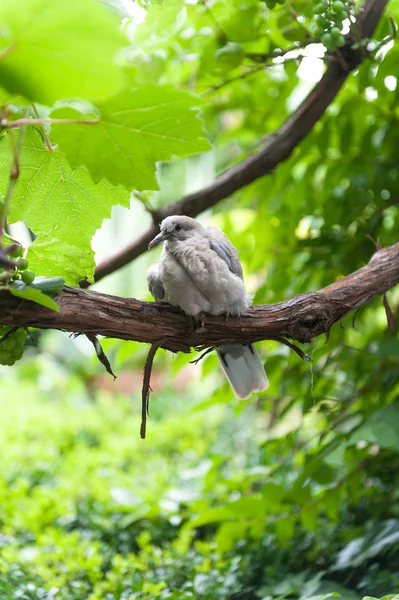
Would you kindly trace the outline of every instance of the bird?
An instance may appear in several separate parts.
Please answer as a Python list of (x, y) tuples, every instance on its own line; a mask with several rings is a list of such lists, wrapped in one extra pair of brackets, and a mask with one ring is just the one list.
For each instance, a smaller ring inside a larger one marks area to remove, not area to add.
[[(252, 302), (245, 288), (242, 268), (237, 250), (223, 232), (216, 227), (204, 226), (198, 221), (188, 216), (173, 215), (165, 218), (160, 225), (160, 232), (148, 245), (149, 249), (163, 243), (163, 248), (159, 261), (149, 267), (147, 277), (149, 291), (156, 301), (164, 301), (183, 310), (185, 314), (197, 319), (205, 313), (212, 315), (241, 315), (246, 313)], [(241, 399), (247, 398), (254, 392), (266, 390), (270, 384), (258, 353), (253, 344), (230, 343), (219, 346), (216, 350), (224, 373), (236, 396)]]

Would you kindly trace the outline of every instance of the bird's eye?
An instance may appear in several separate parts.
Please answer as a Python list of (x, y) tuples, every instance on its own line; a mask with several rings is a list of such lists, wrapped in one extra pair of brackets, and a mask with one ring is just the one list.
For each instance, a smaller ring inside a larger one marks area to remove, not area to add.
[(177, 231), (180, 231), (182, 229), (182, 225), (181, 224), (177, 224), (175, 227), (176, 232)]

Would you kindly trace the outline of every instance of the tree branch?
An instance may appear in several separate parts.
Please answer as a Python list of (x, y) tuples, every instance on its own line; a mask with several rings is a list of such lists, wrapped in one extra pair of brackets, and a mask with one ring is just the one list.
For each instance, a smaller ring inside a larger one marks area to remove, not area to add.
[(255, 62), (259, 62), (263, 63), (276, 58), (284, 57), (286, 54), (304, 49), (311, 44), (317, 43), (320, 40), (314, 39), (309, 39), (304, 42), (298, 43), (298, 42), (291, 46), (285, 49), (276, 50), (268, 53), (252, 52), (245, 53), (245, 57)]
[(378, 250), (367, 265), (348, 276), (316, 292), (304, 293), (281, 303), (254, 306), (243, 317), (205, 316), (202, 327), (196, 328), (192, 320), (181, 313), (178, 309), (162, 303), (151, 303), (111, 296), (91, 291), (67, 287), (55, 297), (61, 309), (58, 313), (36, 304), (16, 298), (7, 291), (0, 292), (0, 323), (20, 327), (30, 326), (45, 329), (54, 329), (93, 334), (160, 345), (164, 348), (173, 351), (190, 352), (191, 348), (205, 348), (231, 342), (251, 342), (268, 339), (290, 338), (302, 342), (309, 342), (312, 338), (329, 331), (332, 325), (353, 310), (362, 306), (374, 297), (385, 293), (399, 282), (399, 242), (391, 246)]
[[(95, 281), (99, 280), (133, 260), (146, 251), (148, 244), (158, 231), (157, 225), (165, 217), (174, 214), (182, 214), (194, 217), (248, 184), (273, 171), (277, 165), (288, 158), (296, 147), (311, 130), (334, 99), (351, 71), (361, 63), (365, 56), (365, 52), (359, 49), (352, 49), (353, 37), (351, 33), (346, 36), (346, 45), (338, 53), (342, 60), (332, 62), (321, 79), (297, 109), (277, 131), (267, 137), (266, 141), (260, 150), (217, 177), (212, 183), (195, 193), (187, 195), (177, 201), (170, 203), (153, 214), (155, 223), (142, 235), (113, 256), (98, 265), (95, 274)], [(362, 39), (371, 37), (388, 0), (365, 0), (359, 11), (357, 26)]]

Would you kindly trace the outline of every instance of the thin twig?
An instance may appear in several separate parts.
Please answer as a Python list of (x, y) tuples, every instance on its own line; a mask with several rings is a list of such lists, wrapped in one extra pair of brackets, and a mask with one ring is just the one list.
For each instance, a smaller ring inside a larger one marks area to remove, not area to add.
[(147, 416), (149, 413), (149, 398), (151, 389), (150, 386), (150, 381), (153, 362), (156, 353), (158, 349), (162, 346), (163, 340), (152, 343), (145, 362), (143, 378), (142, 395), (142, 409), (141, 416), (140, 437), (145, 440), (146, 434), (146, 426)]
[(0, 127), (7, 129), (13, 129), (21, 126), (32, 125), (40, 125), (47, 124), (60, 125), (65, 124), (69, 125), (73, 124), (78, 125), (95, 125), (100, 123), (100, 116), (96, 119), (87, 120), (81, 119), (63, 119), (41, 118), (23, 118), (13, 121), (9, 121), (6, 119), (2, 119), (0, 123)]
[(272, 339), (281, 343), (287, 346), (288, 347), (300, 356), (305, 362), (309, 363), (313, 362), (311, 356), (302, 351), (300, 348), (293, 343), (282, 337), (275, 337), (277, 338), (272, 338)]
[(86, 333), (85, 335), (93, 345), (98, 359), (103, 365), (108, 373), (113, 376), (115, 382), (116, 376), (113, 372), (111, 365), (96, 335), (91, 333)]
[(214, 350), (215, 350), (215, 347), (210, 347), (197, 358), (191, 361), (190, 362), (189, 360), (190, 364), (194, 364), (196, 365), (207, 355)]
[(15, 48), (15, 44), (12, 44), (9, 46), (1, 52), (0, 53), (0, 60), (4, 59), (7, 56), (12, 52), (13, 52)]
[(361, 308), (362, 307), (360, 307), (355, 310), (352, 320), (351, 326), (354, 330), (356, 323), (356, 319), (359, 312)]
[[(49, 151), (53, 151), (54, 149), (49, 138), (45, 129), (44, 126), (39, 128), (44, 138), (45, 143), (47, 148)], [(32, 108), (36, 118), (40, 119), (39, 114), (36, 105), (32, 102)]]
[(387, 320), (388, 326), (388, 330), (392, 332), (396, 331), (396, 320), (391, 308), (386, 294), (384, 294), (383, 297), (383, 304), (385, 309)]
[(227, 40), (228, 38), (220, 24), (214, 15), (213, 12), (207, 4), (207, 0), (200, 0), (200, 3), (205, 7), (210, 18), (213, 22), (216, 27), (219, 31), (219, 38), (221, 38)]
[[(11, 132), (8, 134), (13, 153), (13, 161), (9, 177), (9, 182), (0, 216), (0, 249), (2, 246), (2, 239), (7, 217), (7, 215), (12, 198), (15, 186), (17, 182), (20, 172), (19, 161), (26, 130), (26, 127), (22, 125), (20, 129), (17, 142), (15, 144)], [(24, 113), (28, 115), (30, 110), (29, 106)], [(20, 119), (24, 121), (29, 119)]]
[(17, 327), (11, 327), (11, 329), (2, 336), (0, 338), (0, 343), (2, 343), (12, 336), (19, 328)]
[(297, 57), (288, 58), (280, 63), (269, 63), (254, 67), (240, 74), (229, 79), (223, 81), (216, 85), (212, 86), (205, 91), (199, 95), (204, 96), (219, 90), (227, 85), (236, 81), (244, 79), (263, 70), (277, 66), (289, 62), (301, 61), (304, 57), (301, 55)]
[(312, 39), (305, 42), (299, 43), (283, 50), (276, 50), (272, 52), (266, 53), (256, 53), (250, 52), (245, 54), (245, 57), (256, 62), (265, 62), (272, 59), (282, 57), (291, 52), (293, 52), (307, 47), (309, 45), (320, 41), (316, 39)]

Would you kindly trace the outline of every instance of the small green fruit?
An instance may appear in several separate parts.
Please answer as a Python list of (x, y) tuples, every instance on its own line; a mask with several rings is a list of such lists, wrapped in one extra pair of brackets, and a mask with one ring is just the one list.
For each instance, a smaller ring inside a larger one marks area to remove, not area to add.
[(345, 12), (347, 15), (347, 8), (344, 3), (340, 0), (335, 0), (332, 4), (332, 6), (335, 12), (338, 13)]
[(328, 50), (334, 50), (336, 46), (336, 44), (334, 38), (329, 33), (325, 33), (321, 38), (321, 41)]
[(341, 35), (341, 30), (337, 27), (333, 27), (330, 31), (330, 33), (334, 39), (338, 39)]
[(323, 16), (319, 14), (315, 16), (315, 21), (318, 26), (325, 28), (328, 24), (328, 20)]
[(345, 46), (345, 39), (343, 35), (341, 35), (335, 39), (335, 43), (338, 48)]
[(15, 249), (14, 247), (8, 254), (9, 257), (13, 258), (17, 258), (23, 255), (23, 250), (22, 246), (18, 245), (15, 245)]
[(35, 274), (33, 271), (29, 270), (25, 270), (22, 274), (21, 277), (22, 281), (26, 284), (31, 284), (35, 278)]
[(348, 14), (345, 10), (344, 12), (341, 12), (336, 15), (336, 22), (338, 22), (342, 24), (343, 21), (348, 18)]
[(320, 3), (316, 5), (314, 9), (314, 13), (319, 14), (321, 14), (325, 12), (326, 8), (325, 4), (321, 3)]
[(22, 271), (26, 270), (28, 266), (28, 262), (27, 259), (23, 258), (19, 258), (16, 262), (16, 265), (19, 270)]
[(314, 38), (318, 38), (318, 39), (322, 36), (324, 32), (324, 28), (319, 26), (315, 24), (313, 24), (311, 28), (311, 33)]

